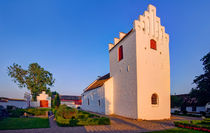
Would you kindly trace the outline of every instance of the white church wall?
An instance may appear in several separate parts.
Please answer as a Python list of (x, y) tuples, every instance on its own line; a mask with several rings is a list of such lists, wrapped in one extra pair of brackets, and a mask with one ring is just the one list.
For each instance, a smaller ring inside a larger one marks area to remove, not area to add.
[[(166, 119), (170, 118), (170, 74), (169, 51), (169, 36), (165, 32), (165, 28), (160, 25), (160, 18), (156, 17), (156, 9), (153, 5), (149, 5), (148, 10), (144, 12), (144, 16), (140, 15), (139, 20), (134, 20), (134, 29), (136, 32), (136, 44), (137, 70), (137, 83), (138, 89), (137, 93), (138, 97), (138, 119), (156, 120), (161, 119)], [(155, 92), (158, 96), (158, 105), (151, 105), (151, 97)], [(150, 46), (150, 42), (151, 38), (155, 40), (157, 45), (157, 50), (151, 49)]]
[[(84, 110), (95, 112), (102, 113), (100, 114), (105, 114), (105, 98), (104, 87), (102, 86), (103, 87), (99, 87), (95, 89), (91, 90), (88, 91), (83, 93), (82, 100), (82, 104), (81, 108)], [(99, 99), (100, 101), (100, 106), (99, 103)], [(89, 105), (88, 103), (89, 100)]]
[[(132, 31), (129, 35), (125, 37), (122, 41), (109, 51), (110, 53), (110, 76), (113, 77), (113, 81), (114, 95), (113, 94), (114, 100), (113, 98), (114, 104), (114, 114), (115, 114), (131, 118), (137, 119), (137, 96), (136, 69), (136, 41), (136, 33)], [(118, 48), (122, 45), (123, 47), (123, 59), (119, 61), (118, 60)]]
[(108, 115), (115, 113), (112, 111), (114, 111), (113, 104), (114, 104), (113, 101), (113, 78), (111, 77), (110, 79), (105, 82), (103, 86), (104, 86), (105, 90), (104, 88), (105, 92), (105, 114)]

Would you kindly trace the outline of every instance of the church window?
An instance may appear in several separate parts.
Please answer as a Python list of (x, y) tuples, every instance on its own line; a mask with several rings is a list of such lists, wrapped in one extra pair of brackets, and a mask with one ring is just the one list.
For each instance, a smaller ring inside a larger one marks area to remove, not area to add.
[(88, 106), (89, 104), (89, 97), (88, 99)]
[(156, 41), (152, 39), (150, 41), (150, 48), (156, 50), (157, 50)]
[(151, 101), (152, 106), (153, 105), (157, 105), (158, 103), (158, 95), (156, 94), (152, 94)]
[(118, 61), (122, 60), (123, 58), (123, 46), (120, 46), (118, 49)]
[(98, 103), (100, 107), (100, 100), (98, 100)]

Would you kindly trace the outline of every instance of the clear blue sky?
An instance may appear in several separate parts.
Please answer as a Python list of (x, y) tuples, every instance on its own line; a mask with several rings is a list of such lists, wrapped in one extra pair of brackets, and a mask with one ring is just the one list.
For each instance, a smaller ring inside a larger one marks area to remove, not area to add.
[(187, 0), (155, 0), (151, 1), (145, 0), (110, 0), (102, 1), (98, 0), (92, 1), (90, 0), (86, 1), (52, 0), (1, 0), (0, 3), (0, 96), (12, 97), (17, 98), (22, 98), (23, 94), (26, 89), (19, 89), (7, 74), (7, 66), (11, 65), (15, 62), (21, 65), (25, 68), (31, 63), (36, 62), (53, 74), (56, 80), (54, 87), (51, 89), (57, 91), (61, 94), (76, 95), (80, 95), (85, 87), (86, 87), (99, 76), (109, 72), (109, 66), (108, 43), (112, 43), (114, 37), (118, 37), (118, 32), (128, 32), (132, 27), (133, 21), (147, 9), (148, 4), (152, 4), (156, 6), (157, 10), (157, 14), (161, 19), (161, 24), (166, 27), (166, 31), (170, 36), (170, 45), (171, 77), (171, 93), (188, 93), (193, 86), (192, 82), (195, 76), (203, 73), (202, 68), (202, 62), (199, 61), (206, 53), (210, 51), (210, 0), (197, 1)]

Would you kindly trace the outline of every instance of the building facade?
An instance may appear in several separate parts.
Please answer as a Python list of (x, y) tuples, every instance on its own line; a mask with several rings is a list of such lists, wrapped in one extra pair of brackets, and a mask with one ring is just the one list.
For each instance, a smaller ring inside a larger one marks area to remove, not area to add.
[(51, 108), (51, 98), (48, 94), (47, 95), (45, 91), (41, 91), (43, 92), (37, 96), (37, 101), (31, 101), (30, 103), (30, 107), (36, 107), (47, 108)]
[[(153, 120), (166, 119), (170, 119), (170, 73), (169, 50), (169, 35), (165, 31), (165, 27), (162, 26), (160, 22), (160, 18), (156, 16), (156, 9), (153, 5), (149, 5), (148, 10), (144, 12), (144, 14), (139, 16), (139, 19), (134, 21), (133, 27), (127, 34), (120, 32), (119, 34), (119, 38), (114, 38), (114, 43), (109, 45), (110, 69), (110, 76), (102, 85), (94, 87), (90, 90), (91, 86), (96, 82), (100, 81), (100, 79), (96, 80), (89, 86), (85, 89), (83, 94), (82, 101), (82, 109), (108, 114), (115, 114), (130, 118), (137, 119)], [(106, 102), (102, 102), (103, 104), (100, 109), (95, 106), (91, 106), (91, 104), (97, 104), (98, 99), (104, 99), (101, 101), (108, 101)], [(105, 82), (109, 82), (108, 86)], [(106, 112), (107, 109), (110, 112)], [(106, 93), (108, 94), (106, 97)]]

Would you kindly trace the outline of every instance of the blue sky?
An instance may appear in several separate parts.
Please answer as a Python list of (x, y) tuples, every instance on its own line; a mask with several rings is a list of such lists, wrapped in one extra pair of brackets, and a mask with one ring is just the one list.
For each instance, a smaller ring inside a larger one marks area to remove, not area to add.
[(148, 4), (153, 4), (157, 9), (157, 16), (161, 18), (161, 24), (166, 27), (166, 31), (170, 36), (170, 51), (171, 73), (171, 94), (188, 93), (193, 86), (192, 82), (195, 76), (203, 73), (201, 58), (210, 51), (210, 0), (197, 1), (187, 0), (173, 0), (168, 1), (164, 0), (122, 0), (90, 1), (48, 0), (2, 0), (0, 3), (0, 96), (18, 98), (22, 98), (26, 88), (19, 89), (7, 74), (7, 67), (11, 65), (15, 62), (25, 68), (31, 63), (36, 62), (53, 74), (56, 81), (52, 90), (56, 90), (61, 94), (76, 95), (80, 95), (85, 88), (94, 80), (99, 76), (103, 75), (109, 72), (109, 66), (108, 43), (112, 43), (114, 37), (118, 37), (119, 32), (128, 32), (132, 27), (133, 21), (147, 9)]

